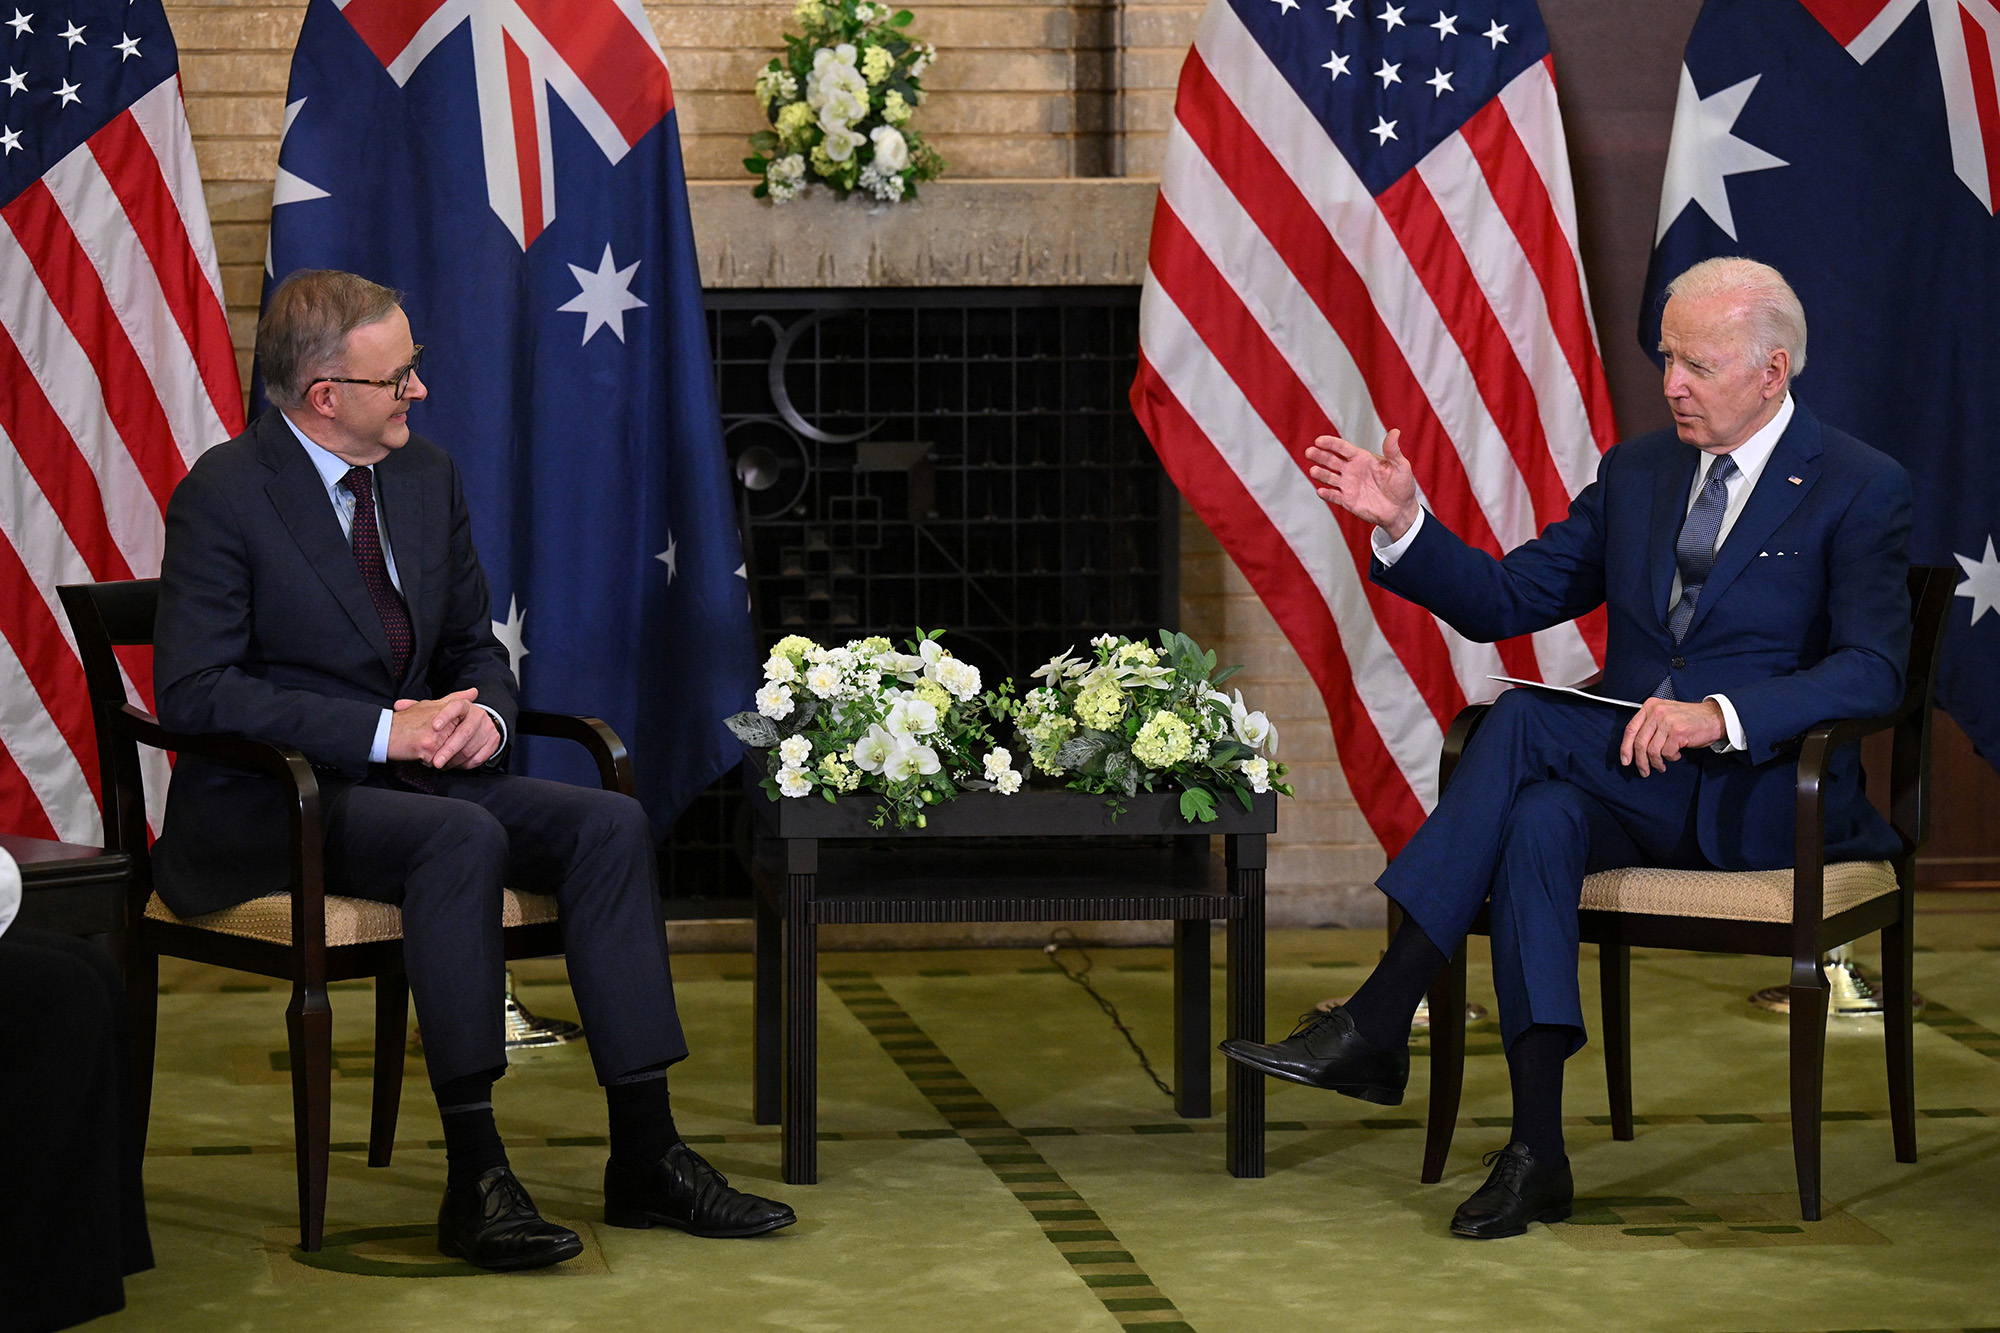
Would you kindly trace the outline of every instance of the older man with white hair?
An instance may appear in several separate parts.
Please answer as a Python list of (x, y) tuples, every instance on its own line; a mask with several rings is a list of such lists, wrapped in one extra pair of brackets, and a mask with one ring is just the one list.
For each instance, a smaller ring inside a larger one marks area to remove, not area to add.
[[(1911, 482), (1897, 462), (1815, 419), (1789, 390), (1805, 363), (1806, 329), (1800, 302), (1777, 270), (1744, 258), (1699, 263), (1669, 285), (1659, 348), (1674, 427), (1616, 445), (1562, 520), (1500, 559), (1468, 546), (1420, 507), (1414, 476), (1391, 430), (1380, 455), (1328, 436), (1306, 451), (1322, 498), (1376, 525), (1373, 578), (1479, 642), (1527, 634), (1606, 607), (1605, 698), (1645, 701), (1638, 709), (1517, 689), (1502, 695), (1476, 734), (1435, 810), (1377, 883), (1405, 913), (1382, 963), (1352, 998), (1276, 1043), (1224, 1042), (1229, 1057), (1273, 1076), (1396, 1105), (1407, 1081), (1409, 1020), (1427, 987), (1490, 901), (1494, 976), (1514, 1102), (1514, 1128), (1487, 1183), (1456, 1211), (1452, 1232), (1475, 1240), (1522, 1233), (1528, 1223), (1568, 1217), (1574, 1193), (1561, 1130), (1562, 1063), (1585, 1041), (1577, 974), (1580, 884), (1589, 872), (1642, 864), (1692, 869), (1770, 869), (1792, 864), (1797, 738), (1821, 720), (1885, 714), (1901, 700), (1909, 637), (1906, 543), (1911, 523)], [(1856, 752), (1838, 758), (1826, 783), (1829, 860), (1893, 856), (1900, 842), (1864, 797)]]

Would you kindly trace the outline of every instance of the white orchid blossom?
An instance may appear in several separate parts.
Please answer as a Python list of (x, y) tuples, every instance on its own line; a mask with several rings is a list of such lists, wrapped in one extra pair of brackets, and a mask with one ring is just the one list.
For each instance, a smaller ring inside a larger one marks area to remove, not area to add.
[(889, 732), (899, 738), (926, 735), (935, 731), (939, 723), (938, 711), (934, 705), (925, 700), (906, 695), (893, 704), (884, 722)]
[(896, 747), (895, 738), (879, 724), (874, 724), (852, 747), (850, 758), (856, 767), (867, 773), (881, 773), (889, 757)]
[(882, 773), (892, 781), (903, 781), (915, 776), (935, 774), (941, 767), (938, 754), (932, 747), (918, 743), (898, 744), (891, 752), (883, 766)]
[(1236, 739), (1252, 748), (1274, 754), (1276, 749), (1276, 730), (1262, 711), (1249, 711), (1238, 689), (1231, 704), (1231, 713), (1233, 729)]

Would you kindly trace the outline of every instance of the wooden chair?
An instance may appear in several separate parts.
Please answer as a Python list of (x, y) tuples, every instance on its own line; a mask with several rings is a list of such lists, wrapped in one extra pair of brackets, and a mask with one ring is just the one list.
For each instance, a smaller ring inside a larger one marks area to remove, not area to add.
[[(123, 953), (129, 1006), (135, 1093), (143, 1137), (149, 1114), (157, 1020), (158, 958), (180, 957), (293, 982), (287, 1011), (302, 1249), (316, 1252), (322, 1243), (330, 1138), (331, 1015), (326, 986), (334, 981), (371, 977), (376, 981), (375, 1065), (368, 1163), (376, 1168), (390, 1163), (402, 1084), (409, 995), (403, 967), (398, 907), (324, 892), (321, 793), (312, 766), (298, 751), (240, 737), (172, 733), (128, 700), (115, 648), (152, 645), (158, 579), (59, 587), (93, 699), (106, 847), (131, 856), (132, 870)], [(197, 917), (180, 919), (153, 893), (146, 809), (139, 756), (140, 745), (215, 759), (268, 774), (290, 791), (291, 890)], [(616, 734), (599, 719), (521, 710), (515, 732), (573, 740), (590, 750), (604, 788), (632, 793), (631, 761)], [(559, 954), (563, 950), (554, 897), (507, 890), (502, 917), (508, 959)]]
[[(1826, 951), (1877, 930), (1882, 932), (1884, 1015), (1893, 1138), (1897, 1161), (1915, 1161), (1912, 984), (1912, 924), (1915, 859), (1927, 836), (1932, 706), (1943, 626), (1957, 570), (1915, 566), (1909, 576), (1914, 625), (1905, 696), (1898, 708), (1882, 718), (1826, 721), (1803, 736), (1798, 767), (1795, 870), (1748, 872), (1689, 872), (1640, 867), (1592, 874), (1583, 882), (1580, 938), (1600, 946), (1602, 1025), (1613, 1139), (1632, 1139), (1629, 949), (1637, 946), (1789, 958), (1791, 1112), (1794, 1153), (1802, 1216), (1819, 1220), (1824, 1039), (1829, 985), (1820, 961)], [(1836, 751), (1881, 731), (1893, 731), (1890, 818), (1904, 845), (1894, 862), (1825, 863), (1823, 776)], [(1464, 1068), (1466, 957), (1462, 949), (1441, 972), (1430, 993), (1432, 1077), (1423, 1182), (1441, 1180), (1459, 1108)], [(1439, 785), (1445, 784), (1488, 707), (1474, 704), (1458, 714), (1444, 740)], [(1483, 909), (1473, 931), (1489, 933)]]

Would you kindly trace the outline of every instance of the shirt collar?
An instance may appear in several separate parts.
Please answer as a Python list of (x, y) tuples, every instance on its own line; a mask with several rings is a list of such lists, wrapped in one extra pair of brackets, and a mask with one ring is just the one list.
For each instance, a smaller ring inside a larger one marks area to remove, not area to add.
[(1788, 390), (1780, 409), (1768, 423), (1728, 455), (1705, 455), (1696, 479), (1697, 488), (1704, 483), (1717, 458), (1726, 456), (1734, 461), (1745, 482), (1753, 489), (1776, 446), (1795, 414), (1795, 404)]
[(280, 416), (304, 449), (330, 494), (334, 492), (353, 465), (310, 439), (290, 418), (281, 411)]

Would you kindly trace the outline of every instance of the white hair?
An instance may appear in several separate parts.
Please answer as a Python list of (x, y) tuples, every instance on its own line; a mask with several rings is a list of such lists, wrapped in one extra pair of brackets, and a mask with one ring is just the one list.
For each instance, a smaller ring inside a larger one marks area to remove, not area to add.
[(1780, 272), (1769, 265), (1743, 257), (1715, 257), (1696, 264), (1668, 283), (1665, 296), (1701, 300), (1718, 297), (1734, 297), (1750, 326), (1752, 360), (1764, 363), (1775, 349), (1784, 348), (1789, 356), (1790, 374), (1795, 376), (1805, 368), (1807, 333), (1805, 317), (1799, 298)]

